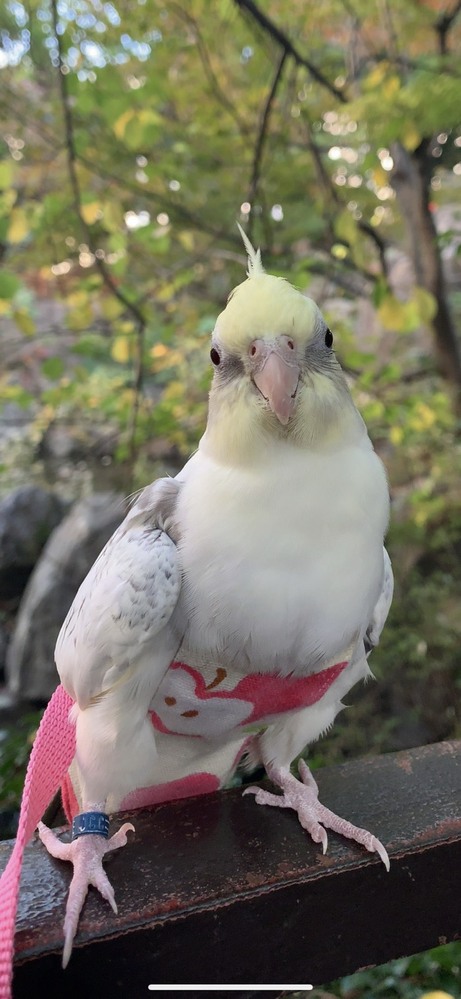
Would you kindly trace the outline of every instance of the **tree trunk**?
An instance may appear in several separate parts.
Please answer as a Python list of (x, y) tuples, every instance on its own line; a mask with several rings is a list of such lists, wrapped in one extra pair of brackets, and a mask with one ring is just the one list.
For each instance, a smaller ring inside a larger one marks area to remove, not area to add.
[(429, 206), (430, 196), (430, 180), (432, 173), (432, 161), (429, 142), (424, 142), (411, 154), (397, 142), (391, 149), (394, 165), (391, 181), (395, 191), (406, 230), (417, 284), (431, 293), (436, 300), (437, 310), (431, 324), (433, 332), (436, 363), (441, 374), (449, 383), (453, 393), (455, 410), (461, 415), (461, 347), (449, 306), (436, 230)]

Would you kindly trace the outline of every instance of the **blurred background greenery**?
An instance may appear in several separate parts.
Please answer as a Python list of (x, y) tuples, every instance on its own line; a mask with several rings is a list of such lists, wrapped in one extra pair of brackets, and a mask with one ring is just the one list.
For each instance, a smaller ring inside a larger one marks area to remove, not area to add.
[[(341, 715), (331, 735), (313, 749), (314, 765), (460, 736), (461, 529), (460, 482), (461, 355), (457, 330), (461, 313), (461, 91), (460, 74), (461, 4), (453, 0), (324, 0), (273, 0), (268, 4), (239, 0), (138, 0), (10, 0), (2, 5), (0, 27), (0, 471), (0, 497), (27, 483), (46, 485), (67, 503), (108, 487), (127, 494), (163, 472), (177, 470), (197, 444), (206, 421), (209, 334), (231, 288), (244, 278), (245, 258), (235, 223), (238, 219), (262, 252), (266, 268), (289, 279), (318, 302), (334, 332), (337, 351), (374, 442), (388, 469), (393, 502), (389, 547), (396, 572), (396, 595), (390, 619), (371, 666), (379, 682), (352, 693), (353, 708)], [(415, 996), (438, 980), (459, 997), (459, 944), (411, 962), (403, 959), (385, 972), (363, 972), (331, 988), (337, 996)], [(15, 809), (36, 715), (25, 704), (0, 740), (0, 797), (4, 806)], [(0, 623), (9, 641), (22, 593), (5, 593), (0, 600)]]

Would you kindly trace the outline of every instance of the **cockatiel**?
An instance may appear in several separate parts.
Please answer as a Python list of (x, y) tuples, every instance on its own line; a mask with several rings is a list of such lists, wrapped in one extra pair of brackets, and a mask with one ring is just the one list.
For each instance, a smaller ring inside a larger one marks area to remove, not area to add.
[(346, 692), (369, 673), (366, 656), (378, 641), (392, 598), (392, 569), (383, 545), (389, 510), (387, 477), (370, 441), (333, 350), (333, 337), (316, 305), (285, 280), (264, 272), (260, 257), (242, 232), (249, 258), (248, 279), (233, 290), (212, 334), (211, 359), (214, 369), (206, 430), (196, 453), (176, 478), (161, 478), (145, 489), (105, 548), (79, 590), (57, 640), (56, 663), (64, 687), (75, 702), (76, 752), (64, 793), (71, 812), (78, 812), (71, 844), (64, 844), (41, 823), (38, 832), (50, 853), (75, 865), (65, 920), (64, 965), (68, 959), (88, 885), (95, 885), (116, 911), (114, 892), (101, 863), (106, 852), (126, 843), (129, 823), (107, 840), (109, 811), (213, 790), (226, 785), (240, 763), (250, 768), (261, 763), (281, 795), (250, 787), (258, 803), (293, 808), (314, 841), (326, 848), (328, 827), (377, 852), (388, 868), (387, 852), (377, 838), (334, 815), (318, 802), (318, 789), (304, 761), (299, 764), (300, 781), (290, 773), (290, 763), (332, 724)]

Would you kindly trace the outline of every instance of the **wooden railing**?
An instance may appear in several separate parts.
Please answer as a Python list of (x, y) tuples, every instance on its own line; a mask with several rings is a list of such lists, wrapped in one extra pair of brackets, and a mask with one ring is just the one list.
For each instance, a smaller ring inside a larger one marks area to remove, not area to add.
[[(426, 949), (461, 937), (461, 742), (449, 742), (367, 759), (317, 771), (321, 800), (337, 812), (378, 834), (390, 852), (390, 874), (377, 857), (331, 833), (327, 856), (307, 838), (293, 812), (257, 806), (253, 798), (235, 790), (166, 804), (132, 814), (137, 832), (128, 846), (113, 854), (106, 865), (115, 891), (120, 914), (116, 917), (100, 896), (90, 890), (71, 962), (64, 973), (60, 963), (64, 903), (70, 875), (69, 865), (50, 859), (40, 842), (31, 843), (26, 852), (18, 918), (14, 988), (14, 999), (59, 995), (68, 999), (148, 996), (148, 985), (177, 984), (240, 984), (245, 996), (254, 984), (321, 984), (365, 966)], [(5, 866), (11, 843), (0, 844), (0, 869)]]

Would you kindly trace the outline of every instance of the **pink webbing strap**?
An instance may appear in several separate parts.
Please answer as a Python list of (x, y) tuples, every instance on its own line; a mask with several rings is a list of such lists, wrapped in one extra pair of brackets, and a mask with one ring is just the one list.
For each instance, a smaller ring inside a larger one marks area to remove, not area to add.
[(44, 812), (57, 790), (75, 754), (75, 727), (69, 720), (69, 710), (74, 702), (60, 684), (54, 693), (45, 711), (34, 742), (27, 770), (22, 798), (16, 842), (7, 866), (0, 880), (0, 999), (10, 999), (11, 989), (15, 923), (23, 852)]

